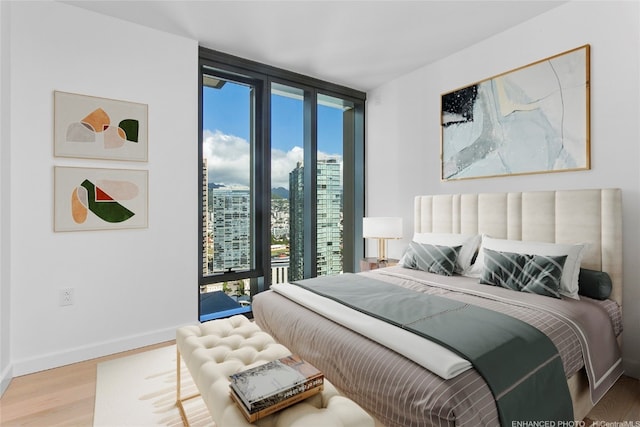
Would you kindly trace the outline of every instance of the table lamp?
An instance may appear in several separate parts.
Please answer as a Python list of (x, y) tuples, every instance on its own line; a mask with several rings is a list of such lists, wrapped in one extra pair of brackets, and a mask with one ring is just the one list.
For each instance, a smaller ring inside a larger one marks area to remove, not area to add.
[(377, 259), (379, 263), (387, 261), (387, 254), (386, 247), (388, 239), (399, 239), (403, 237), (402, 218), (398, 217), (363, 217), (363, 238), (367, 238), (378, 239), (378, 255)]

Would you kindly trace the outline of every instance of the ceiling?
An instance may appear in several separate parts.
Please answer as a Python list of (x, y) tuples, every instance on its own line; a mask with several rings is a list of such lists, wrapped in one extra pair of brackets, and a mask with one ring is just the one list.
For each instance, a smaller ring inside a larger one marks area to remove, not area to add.
[(276, 1), (267, 0), (131, 1), (106, 0), (88, 1), (70, 0), (62, 2), (195, 40), (202, 46), (364, 91), (372, 89), (388, 81), (445, 57), (543, 13), (567, 1), (497, 1), (373, 0), (330, 1), (298, 0)]

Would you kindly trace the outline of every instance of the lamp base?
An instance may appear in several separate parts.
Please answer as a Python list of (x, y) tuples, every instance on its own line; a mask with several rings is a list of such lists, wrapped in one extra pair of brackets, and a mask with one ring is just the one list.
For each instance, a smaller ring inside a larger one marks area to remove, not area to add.
[(378, 262), (386, 262), (387, 260), (386, 250), (387, 248), (387, 239), (383, 238), (379, 238), (378, 241)]
[(388, 261), (388, 259), (386, 258), (379, 258), (378, 257), (377, 262), (379, 268), (387, 267)]

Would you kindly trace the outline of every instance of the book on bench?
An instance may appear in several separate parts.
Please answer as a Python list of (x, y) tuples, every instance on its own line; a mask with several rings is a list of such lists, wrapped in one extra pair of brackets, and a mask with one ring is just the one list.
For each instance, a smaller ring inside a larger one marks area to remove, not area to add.
[[(268, 409), (273, 409), (271, 413), (304, 399), (322, 390), (324, 382), (324, 375), (316, 368), (296, 355), (291, 355), (230, 375), (229, 377), (232, 396), (236, 402), (241, 404), (247, 414), (252, 415)], [(263, 413), (260, 417), (268, 415)]]
[(256, 410), (250, 413), (244, 404), (233, 390), (230, 391), (230, 396), (248, 422), (252, 423), (260, 419), (293, 405), (317, 394), (323, 390), (323, 386), (321, 385), (301, 392), (292, 396), (292, 397), (286, 399), (259, 410)]

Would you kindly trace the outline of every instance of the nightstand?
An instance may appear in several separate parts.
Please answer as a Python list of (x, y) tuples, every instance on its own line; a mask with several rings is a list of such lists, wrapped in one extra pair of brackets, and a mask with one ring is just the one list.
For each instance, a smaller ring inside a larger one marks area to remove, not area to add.
[(398, 264), (399, 260), (397, 259), (389, 259), (385, 262), (381, 262), (379, 263), (376, 257), (368, 257), (360, 260), (360, 271), (368, 271), (376, 269), (385, 267), (394, 266)]

